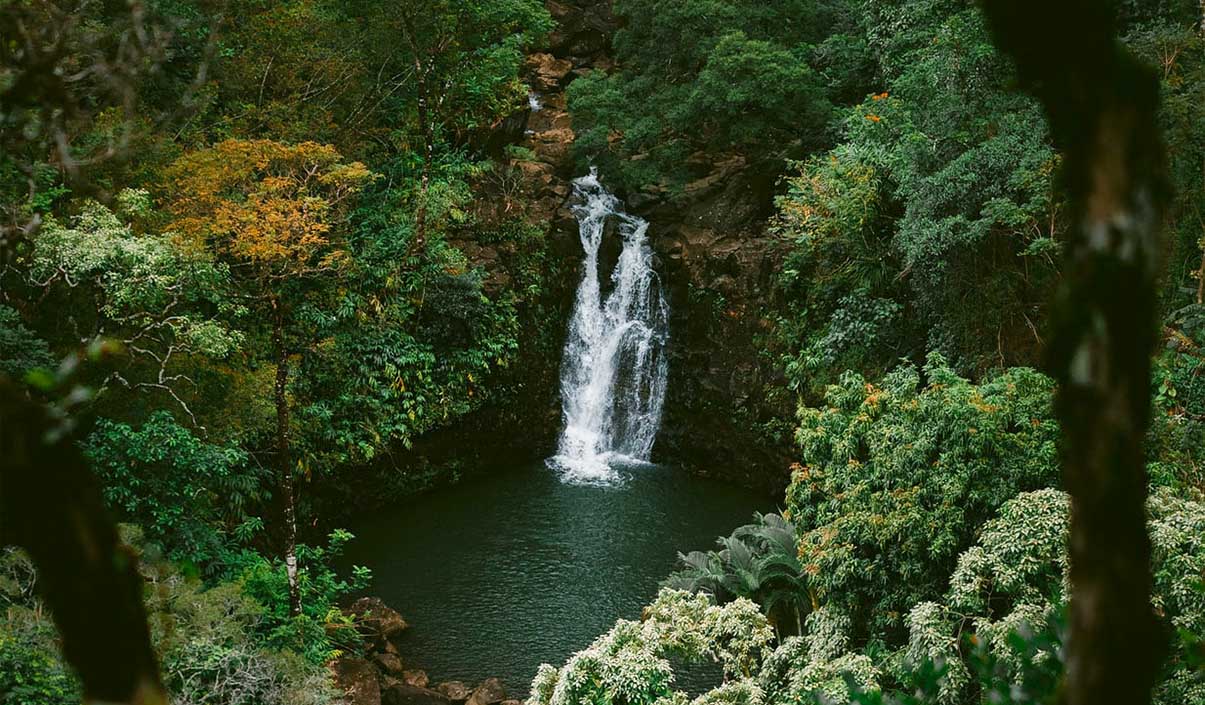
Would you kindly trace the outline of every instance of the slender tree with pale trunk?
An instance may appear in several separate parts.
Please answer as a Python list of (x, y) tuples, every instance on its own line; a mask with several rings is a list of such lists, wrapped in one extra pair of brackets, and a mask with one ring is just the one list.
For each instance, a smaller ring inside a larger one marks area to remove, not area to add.
[(301, 612), (297, 556), (296, 467), (291, 441), (289, 379), (294, 359), (311, 344), (295, 317), (298, 307), (312, 291), (343, 268), (348, 256), (342, 241), (341, 222), (352, 199), (374, 176), (359, 162), (346, 163), (333, 147), (312, 143), (290, 145), (264, 140), (230, 140), (181, 157), (168, 171), (173, 199), (168, 206), (176, 218), (172, 225), (188, 246), (202, 249), (230, 266), (234, 286), (252, 309), (260, 311), (259, 322), (267, 327), (275, 373), (272, 399), (275, 410), (274, 447), (281, 503), (284, 560), (288, 577), (290, 610), (294, 616)]

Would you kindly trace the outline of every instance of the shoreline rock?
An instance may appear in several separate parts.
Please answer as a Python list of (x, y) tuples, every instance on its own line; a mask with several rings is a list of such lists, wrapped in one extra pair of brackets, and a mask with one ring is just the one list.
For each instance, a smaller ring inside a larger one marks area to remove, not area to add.
[(500, 678), (488, 677), (475, 686), (458, 680), (444, 681), (430, 688), (430, 677), (424, 669), (407, 668), (395, 640), (410, 626), (401, 614), (376, 597), (361, 597), (344, 609), (344, 613), (355, 621), (357, 630), (364, 640), (364, 654), (346, 654), (329, 663), (333, 681), (342, 692), (344, 705), (488, 705), (519, 704), (518, 700), (507, 700), (508, 693)]

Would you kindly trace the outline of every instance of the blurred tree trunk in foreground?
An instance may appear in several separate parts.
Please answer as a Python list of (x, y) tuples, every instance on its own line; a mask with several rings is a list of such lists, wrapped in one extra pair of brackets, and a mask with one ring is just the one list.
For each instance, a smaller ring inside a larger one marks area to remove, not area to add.
[(30, 400), (18, 387), (0, 378), (0, 542), (15, 544), (27, 550), (37, 567), (39, 591), (52, 610), (61, 635), (64, 655), (80, 675), (87, 701), (144, 705), (166, 703), (148, 630), (142, 592), (143, 584), (135, 557), (119, 542), (117, 532), (106, 511), (100, 488), (65, 425), (46, 405)]
[(1065, 699), (1068, 705), (1149, 704), (1162, 646), (1150, 602), (1151, 581), (1150, 544), (1145, 525), (1146, 478), (1143, 448), (1150, 412), (1151, 356), (1157, 337), (1156, 292), (1161, 225), (1167, 196), (1163, 147), (1157, 127), (1158, 87), (1156, 76), (1123, 51), (1116, 40), (1110, 3), (1093, 0), (985, 0), (984, 5), (1000, 48), (1015, 60), (1023, 86), (1043, 102), (1056, 143), (1065, 155), (1066, 186), (1073, 203), (1073, 223), (1052, 328), (1050, 367), (1060, 384), (1056, 410), (1064, 430), (1064, 482), (1073, 499), (1070, 544), (1072, 591)]
[[(139, 0), (117, 3), (97, 3), (86, 0), (0, 0), (0, 159), (0, 166), (21, 175), (24, 188), (0, 190), (0, 267), (9, 265), (15, 250), (38, 231), (42, 216), (28, 205), (39, 194), (38, 171), (50, 167), (73, 192), (103, 198), (109, 194), (88, 179), (95, 165), (125, 157), (140, 124), (135, 117), (164, 123), (190, 108), (190, 94), (203, 86), (221, 12), (212, 12), (208, 42), (190, 86), (158, 115), (141, 109), (139, 89), (163, 65), (173, 38), (173, 25)], [(81, 678), (86, 701), (135, 705), (159, 705), (167, 702), (150, 639), (136, 559), (122, 546), (102, 499), (100, 488), (75, 443), (69, 411), (33, 398), (24, 385), (0, 376), (0, 542), (26, 548), (37, 568), (39, 592), (49, 606), (61, 634), (64, 656)], [(112, 109), (121, 117), (115, 130), (98, 144), (80, 145), (73, 139), (103, 110)]]

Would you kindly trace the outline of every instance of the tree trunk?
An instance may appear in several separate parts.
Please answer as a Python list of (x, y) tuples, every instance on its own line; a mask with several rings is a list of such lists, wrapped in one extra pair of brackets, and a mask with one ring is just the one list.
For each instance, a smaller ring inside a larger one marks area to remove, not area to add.
[(416, 32), (411, 19), (406, 16), (403, 20), (403, 32), (412, 51), (417, 93), (417, 116), (423, 140), (423, 161), (420, 179), (419, 196), (415, 218), (415, 229), (414, 238), (409, 248), (410, 254), (421, 254), (425, 249), (427, 230), (428, 198), (434, 150), (434, 130), (430, 120), (430, 95), (428, 81), (428, 71), (423, 60), (424, 56), (418, 43)]
[(65, 432), (63, 419), (49, 412), (45, 406), (29, 399), (21, 388), (0, 377), (0, 544), (13, 543), (27, 549), (38, 571), (37, 590), (49, 607), (60, 632), (62, 653), (82, 681), (85, 701), (135, 705), (164, 705), (166, 700), (149, 634), (143, 599), (143, 580), (137, 569), (137, 557), (119, 542), (117, 531), (106, 511), (97, 479), (91, 474), (73, 436)]
[(1196, 296), (1196, 302), (1198, 305), (1205, 304), (1205, 236), (1198, 241), (1202, 251), (1201, 261), (1198, 272), (1198, 284)]
[(287, 386), (289, 370), (288, 352), (284, 340), (284, 316), (279, 302), (273, 302), (274, 320), (272, 336), (276, 359), (276, 372), (274, 392), (276, 415), (276, 445), (285, 534), (284, 554), (288, 583), (290, 615), (295, 616), (301, 615), (301, 606), (298, 579), (298, 566), (296, 552), (297, 528), (295, 505), (295, 491), (290, 449), (290, 436), (289, 405), (287, 397)]
[(427, 233), (428, 198), (430, 185), (432, 164), (434, 156), (434, 134), (429, 120), (428, 107), (428, 96), (425, 78), (419, 78), (418, 116), (424, 141), (423, 162), (420, 180), (419, 200), (415, 220), (415, 235), (411, 254), (420, 254), (425, 250)]
[[(1200, 239), (1196, 242), (1201, 249), (1201, 265), (1197, 272), (1197, 305), (1205, 304), (1205, 233), (1201, 233)], [(1202, 221), (1198, 212), (1197, 220), (1203, 230), (1205, 230), (1205, 222)], [(1205, 19), (1201, 19), (1201, 34), (1205, 34)], [(1201, 174), (1205, 175), (1205, 161), (1201, 161)], [(1205, 12), (1205, 0), (1201, 0), (1201, 11)], [(1200, 193), (1204, 201), (1205, 199), (1205, 193)]]
[(1065, 155), (1065, 176), (1073, 213), (1062, 286), (1053, 312), (1050, 367), (1060, 383), (1056, 409), (1063, 428), (1063, 477), (1072, 499), (1070, 546), (1072, 591), (1065, 694), (1067, 705), (1149, 704), (1162, 646), (1150, 600), (1152, 578), (1145, 508), (1147, 489), (1143, 446), (1149, 421), (1151, 356), (1157, 339), (1157, 269), (1163, 211), (1167, 198), (1163, 148), (1157, 127), (1158, 79), (1117, 45), (1108, 4), (1090, 0), (986, 0), (985, 7), (1000, 47), (1015, 59), (1022, 84), (1044, 103), (1056, 143)]

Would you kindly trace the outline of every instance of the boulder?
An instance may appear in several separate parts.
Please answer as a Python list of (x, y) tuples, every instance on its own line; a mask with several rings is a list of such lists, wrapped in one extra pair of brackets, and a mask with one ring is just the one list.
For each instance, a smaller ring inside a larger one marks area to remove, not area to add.
[(346, 705), (381, 705), (382, 699), (377, 670), (375, 666), (365, 659), (344, 657), (337, 660), (331, 666), (334, 682), (345, 695)]
[(488, 678), (477, 687), (467, 701), (467, 705), (499, 705), (506, 697), (506, 690), (499, 678)]
[(393, 685), (384, 691), (381, 699), (382, 705), (451, 705), (449, 698), (439, 692), (416, 686), (402, 683)]
[(449, 681), (437, 684), (436, 689), (454, 703), (461, 703), (466, 702), (472, 693), (471, 689), (463, 682), (459, 681)]
[(400, 635), (409, 625), (399, 613), (386, 605), (381, 599), (373, 597), (364, 597), (355, 601), (347, 612), (356, 619), (359, 630), (371, 647), (377, 650), (385, 650), (387, 645)]
[(540, 160), (556, 165), (568, 164), (568, 157), (570, 148), (575, 138), (575, 134), (572, 129), (562, 128), (560, 129), (553, 129), (538, 133), (529, 140), (528, 145)]
[(383, 644), (377, 646), (377, 652), (398, 655), (400, 656), (400, 652), (395, 644), (391, 641), (386, 640)]
[(567, 77), (573, 69), (573, 63), (564, 59), (558, 59), (550, 54), (538, 53), (527, 57), (527, 69), (531, 77), (531, 84), (534, 89), (541, 93), (559, 90)]
[(402, 680), (408, 685), (422, 688), (426, 688), (430, 682), (427, 674), (424, 670), (414, 669), (416, 670), (405, 670), (402, 674)]
[(385, 652), (378, 652), (371, 657), (379, 669), (384, 673), (396, 676), (402, 675), (404, 671), (403, 663), (397, 654)]

